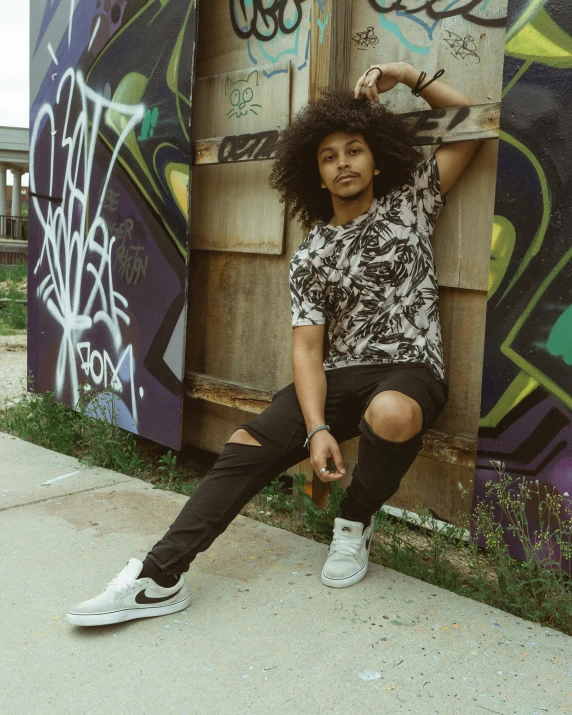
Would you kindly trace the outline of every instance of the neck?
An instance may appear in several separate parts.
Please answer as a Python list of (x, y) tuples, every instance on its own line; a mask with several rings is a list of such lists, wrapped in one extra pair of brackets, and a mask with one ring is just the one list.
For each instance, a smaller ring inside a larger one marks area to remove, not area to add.
[(374, 199), (373, 191), (373, 187), (369, 187), (362, 193), (349, 199), (342, 199), (332, 193), (332, 202), (334, 210), (334, 215), (331, 223), (335, 226), (343, 225), (351, 221), (367, 211), (370, 207)]

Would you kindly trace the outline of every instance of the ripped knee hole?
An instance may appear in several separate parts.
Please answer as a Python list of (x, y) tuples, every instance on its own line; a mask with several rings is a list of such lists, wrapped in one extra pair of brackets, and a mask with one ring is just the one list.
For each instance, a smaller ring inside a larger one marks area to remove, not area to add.
[(235, 432), (230, 438), (226, 444), (241, 444), (254, 446), (261, 447), (262, 445), (244, 429), (240, 429)]

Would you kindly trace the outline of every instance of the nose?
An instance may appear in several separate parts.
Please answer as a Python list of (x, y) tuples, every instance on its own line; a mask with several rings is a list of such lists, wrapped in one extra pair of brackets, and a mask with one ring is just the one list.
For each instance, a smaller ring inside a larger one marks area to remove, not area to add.
[(345, 168), (349, 167), (349, 160), (345, 157), (340, 157), (338, 164), (339, 168)]

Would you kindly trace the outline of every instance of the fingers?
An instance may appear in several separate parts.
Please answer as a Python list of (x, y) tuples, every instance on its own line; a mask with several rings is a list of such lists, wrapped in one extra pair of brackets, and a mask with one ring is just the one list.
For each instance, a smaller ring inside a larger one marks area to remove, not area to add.
[[(346, 472), (339, 448), (337, 444), (331, 446), (320, 454), (317, 453), (310, 461), (315, 472), (321, 481), (326, 482), (340, 479), (344, 476)], [(328, 464), (332, 457), (334, 461), (334, 465)]]
[(345, 475), (346, 471), (341, 452), (337, 445), (334, 447), (332, 447), (332, 456), (334, 460), (337, 469), (337, 473), (341, 475)]
[(376, 74), (372, 72), (369, 76), (369, 80), (368, 87), (370, 91), (371, 99), (372, 103), (379, 103), (379, 97), (377, 85), (377, 81), (381, 78), (381, 70), (378, 78)]
[(356, 99), (360, 96), (361, 90), (361, 88), (365, 80), (365, 72), (358, 80), (355, 86), (354, 94), (354, 98)]
[[(382, 71), (379, 66), (373, 65), (361, 76), (356, 84), (354, 95), (356, 99), (360, 96), (361, 89), (363, 88), (365, 98), (371, 103), (377, 103), (379, 100), (379, 96), (377, 88), (377, 83), (382, 75)], [(376, 71), (369, 71), (371, 70), (378, 70)]]

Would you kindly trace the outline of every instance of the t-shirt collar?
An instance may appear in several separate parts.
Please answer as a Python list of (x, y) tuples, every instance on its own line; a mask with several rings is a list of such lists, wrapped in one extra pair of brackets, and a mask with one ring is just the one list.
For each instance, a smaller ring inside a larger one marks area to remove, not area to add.
[(344, 224), (338, 226), (334, 226), (329, 223), (324, 223), (324, 228), (336, 231), (345, 231), (364, 222), (374, 214), (377, 208), (379, 202), (377, 198), (374, 198), (372, 203), (366, 211), (350, 221)]

